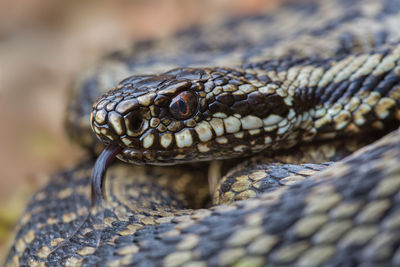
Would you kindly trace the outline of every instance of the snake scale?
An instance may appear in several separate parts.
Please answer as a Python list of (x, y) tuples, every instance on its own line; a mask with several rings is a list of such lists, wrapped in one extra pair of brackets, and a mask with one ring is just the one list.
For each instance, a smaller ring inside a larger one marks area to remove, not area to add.
[[(6, 266), (304, 266), (400, 266), (400, 131), (396, 129), (400, 124), (400, 0), (306, 0), (289, 2), (272, 12), (232, 19), (218, 24), (196, 26), (168, 38), (136, 43), (131, 50), (113, 53), (82, 75), (76, 83), (68, 105), (67, 130), (73, 139), (98, 154), (104, 142), (106, 148), (96, 161), (90, 157), (73, 168), (59, 172), (33, 196), (17, 226), (15, 240), (6, 259)], [(114, 156), (131, 164), (117, 162), (110, 166), (103, 182), (104, 173)]]

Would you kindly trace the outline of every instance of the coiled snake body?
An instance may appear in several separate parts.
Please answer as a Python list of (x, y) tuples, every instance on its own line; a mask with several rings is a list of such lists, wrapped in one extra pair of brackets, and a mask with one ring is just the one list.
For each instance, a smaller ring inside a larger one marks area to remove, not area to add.
[[(56, 174), (48, 185), (35, 194), (17, 228), (16, 238), (7, 259), (6, 265), (56, 266), (60, 265), (219, 266), (295, 265), (300, 266), (349, 266), (400, 265), (400, 131), (395, 129), (400, 125), (400, 2), (391, 0), (326, 1), (289, 4), (271, 14), (235, 19), (216, 26), (198, 27), (163, 40), (137, 44), (131, 51), (110, 55), (98, 66), (88, 71), (78, 82), (69, 105), (67, 124), (70, 135), (86, 147), (99, 147), (90, 131), (89, 127), (107, 147), (96, 163), (91, 193), (90, 177), (94, 161), (90, 159), (76, 167)], [(101, 177), (113, 156), (140, 166), (118, 163), (110, 167), (103, 187)], [(337, 160), (391, 130), (388, 135), (335, 164), (322, 162)], [(109, 91), (119, 79), (132, 74)], [(215, 191), (210, 207), (209, 190)], [(184, 163), (178, 166), (151, 166)]]

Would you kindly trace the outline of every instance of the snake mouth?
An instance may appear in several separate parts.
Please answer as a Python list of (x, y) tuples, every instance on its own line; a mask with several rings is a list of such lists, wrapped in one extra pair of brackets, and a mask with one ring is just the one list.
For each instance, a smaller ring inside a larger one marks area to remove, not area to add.
[(115, 156), (122, 161), (138, 165), (145, 165), (167, 166), (186, 163), (194, 161), (199, 161), (199, 158), (196, 157), (195, 154), (186, 152), (187, 153), (179, 153), (175, 151), (167, 150), (150, 150), (122, 147), (120, 152)]

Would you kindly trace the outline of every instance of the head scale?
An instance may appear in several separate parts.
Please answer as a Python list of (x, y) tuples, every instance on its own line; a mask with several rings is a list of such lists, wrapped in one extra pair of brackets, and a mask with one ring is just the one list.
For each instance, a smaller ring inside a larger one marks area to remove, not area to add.
[[(140, 164), (174, 164), (195, 161), (228, 158), (250, 154), (272, 146), (272, 139), (276, 139), (277, 124), (283, 120), (290, 110), (282, 97), (278, 96), (274, 91), (278, 86), (275, 82), (268, 80), (263, 84), (269, 86), (270, 93), (263, 93), (245, 78), (245, 73), (240, 73), (227, 68), (209, 69), (184, 68), (170, 71), (161, 75), (143, 76), (132, 76), (120, 82), (118, 86), (99, 98), (94, 104), (91, 119), (91, 126), (96, 135), (107, 145), (113, 144), (122, 147), (119, 158), (125, 161)], [(264, 131), (268, 128), (269, 132)]]

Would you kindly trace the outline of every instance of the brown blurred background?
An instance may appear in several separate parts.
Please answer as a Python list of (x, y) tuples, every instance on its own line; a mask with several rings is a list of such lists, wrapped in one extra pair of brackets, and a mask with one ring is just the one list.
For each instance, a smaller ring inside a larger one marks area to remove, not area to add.
[(63, 115), (65, 111), (67, 90), (71, 81), (85, 65), (92, 64), (107, 52), (127, 46), (131, 41), (165, 36), (196, 23), (207, 22), (229, 16), (253, 13), (276, 6), (278, 0), (129, 0), (108, 1), (90, 0), (80, 1), (24, 0), (14, 1), (0, 0), (0, 184), (0, 252), (0, 262), (4, 255), (13, 225), (20, 215), (24, 206), (33, 192), (46, 182), (51, 173), (61, 168), (71, 166), (85, 156), (83, 152), (68, 141), (63, 128)]

